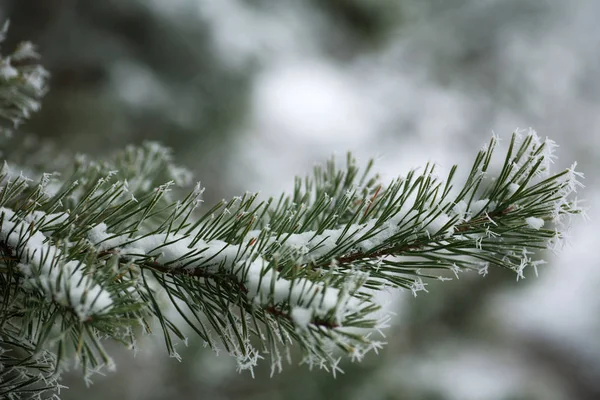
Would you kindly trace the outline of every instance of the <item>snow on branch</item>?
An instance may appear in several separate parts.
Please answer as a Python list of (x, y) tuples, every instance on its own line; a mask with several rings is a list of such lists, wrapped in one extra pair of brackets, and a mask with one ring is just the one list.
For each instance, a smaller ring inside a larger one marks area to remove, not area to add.
[[(48, 243), (48, 239), (40, 232), (36, 230), (34, 222), (28, 223), (18, 218), (12, 210), (5, 208), (0, 208), (0, 241), (6, 254), (18, 258), (18, 269), (32, 286), (42, 291), (47, 298), (73, 310), (83, 322), (91, 316), (105, 312), (112, 306), (112, 300), (109, 294), (89, 276), (84, 275), (82, 271), (86, 269), (86, 265), (76, 261), (66, 261), (63, 251), (57, 247)], [(35, 218), (40, 218), (39, 211)]]
[[(39, 56), (34, 46), (28, 42), (21, 42), (9, 56), (0, 55), (0, 122), (4, 121), (9, 124), (0, 124), (0, 133), (12, 133), (12, 128), (16, 127), (33, 113), (40, 109), (40, 99), (45, 93), (49, 74), (42, 66), (37, 63)], [(5, 39), (9, 25), (7, 21), (0, 31), (0, 46)]]
[[(343, 314), (336, 319), (336, 324), (340, 324), (344, 316), (358, 311), (360, 302), (356, 299), (348, 296), (343, 298), (340, 289), (326, 286), (323, 282), (309, 280), (300, 278), (293, 280), (286, 279), (261, 256), (245, 251), (244, 246), (237, 246), (215, 239), (210, 241), (196, 240), (193, 236), (176, 234), (155, 234), (138, 237), (119, 237), (106, 233), (106, 224), (102, 223), (89, 230), (88, 239), (97, 246), (117, 252), (123, 259), (132, 260), (151, 257), (154, 261), (151, 265), (166, 272), (184, 271), (191, 275), (209, 276), (223, 270), (232, 274), (243, 286), (246, 297), (256, 305), (280, 304), (284, 303), (293, 308), (296, 315), (300, 313), (309, 314), (313, 317), (307, 323), (314, 318), (323, 317), (336, 309)], [(121, 247), (121, 241), (127, 244)]]
[[(557, 249), (572, 216), (582, 211), (574, 197), (584, 176), (572, 167), (552, 175), (556, 144), (532, 131), (516, 131), (498, 163), (493, 155), (499, 140), (496, 136), (478, 153), (463, 183), (456, 184), (456, 166), (445, 179), (438, 176), (434, 164), (411, 172), (385, 185), (371, 172), (372, 162), (363, 171), (350, 155), (341, 169), (333, 161), (316, 169), (312, 178), (298, 179), (293, 194), (263, 201), (250, 192), (199, 212), (204, 189), (199, 185), (178, 200), (179, 184), (190, 182), (188, 174), (170, 164), (170, 156), (156, 143), (127, 149), (105, 164), (81, 159), (56, 189), (48, 192), (48, 177), (38, 185), (1, 174), (0, 207), (0, 244), (15, 293), (29, 293), (33, 287), (51, 304), (77, 316), (77, 321), (56, 334), (48, 329), (39, 338), (51, 337), (65, 347), (85, 352), (86, 360), (104, 355), (99, 337), (106, 336), (135, 344), (134, 327), (139, 323), (146, 331), (161, 328), (168, 352), (177, 358), (174, 341), (187, 338), (181, 320), (214, 350), (223, 348), (237, 359), (239, 369), (252, 369), (261, 358), (270, 358), (273, 373), (280, 369), (292, 343), (300, 348), (304, 363), (337, 372), (341, 352), (358, 361), (369, 351), (377, 351), (384, 343), (375, 336), (390, 322), (375, 294), (386, 287), (405, 289), (416, 295), (427, 288), (428, 279), (448, 280), (463, 271), (474, 270), (485, 276), (494, 267), (509, 269), (521, 280), (545, 262), (539, 258), (545, 249)], [(158, 184), (156, 176), (165, 172), (168, 184)]]
[[(443, 275), (431, 275), (434, 270), (446, 269), (453, 272), (474, 269), (485, 275), (491, 265), (511, 269), (522, 279), (527, 265), (537, 269), (544, 261), (531, 259), (532, 249), (555, 246), (562, 238), (561, 227), (565, 217), (582, 211), (570, 197), (581, 185), (582, 175), (572, 168), (555, 175), (549, 170), (557, 144), (530, 131), (516, 131), (510, 142), (503, 166), (492, 165), (492, 154), (499, 141), (495, 136), (479, 154), (464, 185), (458, 188), (452, 187), (453, 169), (446, 180), (437, 177), (432, 166), (427, 166), (420, 175), (415, 170), (384, 188), (376, 179), (359, 178), (353, 159), (343, 171), (330, 166), (315, 172), (315, 181), (307, 180), (304, 188), (297, 186), (293, 197), (256, 204), (256, 197), (250, 194), (219, 204), (196, 220), (178, 218), (197, 206), (197, 197), (177, 204), (168, 220), (157, 229), (137, 235), (114, 224), (112, 229), (103, 221), (88, 230), (87, 237), (97, 251), (118, 256), (122, 263), (131, 263), (171, 277), (162, 283), (167, 291), (191, 277), (212, 298), (205, 285), (226, 285), (240, 296), (230, 300), (252, 316), (259, 312), (268, 329), (270, 321), (285, 321), (290, 337), (302, 344), (310, 359), (334, 361), (332, 353), (322, 353), (324, 342), (315, 347), (314, 336), (326, 329), (330, 330), (328, 341), (346, 349), (369, 348), (369, 340), (360, 345), (365, 336), (349, 335), (345, 328), (373, 328), (382, 323), (375, 313), (380, 307), (373, 299), (373, 290), (389, 286), (409, 289), (414, 293), (425, 290), (425, 278), (449, 279)], [(216, 319), (210, 321), (231, 349), (247, 349), (247, 342), (229, 343), (231, 326)], [(212, 341), (205, 327), (196, 326), (205, 340)], [(236, 319), (244, 332), (247, 320)], [(270, 343), (270, 353), (278, 353), (275, 344)], [(492, 180), (492, 168), (501, 168)], [(553, 229), (542, 229), (550, 223)]]

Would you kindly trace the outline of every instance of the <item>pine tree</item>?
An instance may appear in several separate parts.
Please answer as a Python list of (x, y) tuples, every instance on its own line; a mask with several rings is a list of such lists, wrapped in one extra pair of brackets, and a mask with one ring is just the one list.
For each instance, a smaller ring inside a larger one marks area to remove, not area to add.
[(40, 106), (48, 74), (38, 63), (34, 46), (23, 42), (10, 56), (0, 56), (0, 117), (3, 121), (0, 148), (5, 161), (0, 174), (0, 363), (0, 397), (14, 398), (56, 396), (60, 394), (60, 372), (73, 363), (82, 368), (85, 380), (101, 368), (114, 366), (102, 343), (112, 339), (134, 350), (138, 336), (159, 330), (170, 355), (178, 358), (175, 345), (191, 331), (215, 351), (223, 350), (235, 357), (239, 370), (251, 370), (264, 357), (274, 373), (282, 370), (284, 361), (292, 362), (292, 345), (300, 350), (300, 362), (336, 373), (342, 356), (359, 362), (368, 351), (377, 351), (385, 344), (378, 335), (390, 318), (378, 302), (377, 292), (390, 287), (425, 292), (428, 279), (444, 280), (470, 269), (485, 275), (491, 266), (513, 270), (517, 280), (525, 277), (526, 266), (534, 270), (545, 262), (537, 257), (547, 249), (558, 250), (571, 216), (582, 212), (573, 195), (581, 185), (576, 165), (551, 175), (556, 145), (551, 139), (542, 139), (533, 131), (515, 131), (499, 164), (493, 156), (499, 140), (495, 135), (477, 155), (463, 183), (455, 185), (456, 165), (445, 178), (437, 175), (437, 165), (429, 164), (383, 185), (371, 162), (362, 169), (350, 154), (341, 168), (333, 159), (304, 179), (297, 178), (293, 194), (264, 200), (255, 192), (203, 207), (201, 184), (187, 190), (193, 179), (187, 170), (174, 164), (170, 151), (155, 142), (127, 148), (105, 161), (95, 161), (79, 155), (64, 171), (47, 173), (31, 151), (24, 151), (23, 137), (11, 132)]

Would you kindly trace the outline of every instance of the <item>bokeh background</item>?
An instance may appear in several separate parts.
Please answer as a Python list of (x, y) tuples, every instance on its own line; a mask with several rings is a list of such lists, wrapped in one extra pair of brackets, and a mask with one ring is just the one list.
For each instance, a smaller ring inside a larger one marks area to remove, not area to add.
[(11, 19), (8, 49), (23, 39), (37, 43), (53, 79), (42, 109), (22, 130), (41, 137), (64, 155), (85, 152), (101, 158), (131, 143), (155, 139), (173, 148), (177, 162), (190, 168), (207, 188), (206, 203), (250, 190), (273, 196), (291, 188), (294, 175), (309, 173), (313, 164), (350, 150), (363, 162), (375, 156), (377, 168), (387, 179), (432, 160), (447, 167), (455, 163), (466, 165), (493, 131), (507, 140), (515, 127), (532, 127), (560, 143), (558, 167), (569, 166), (575, 159), (587, 177), (584, 196), (591, 220), (575, 219), (568, 244), (539, 274), (518, 282), (506, 271), (493, 271), (485, 278), (469, 273), (451, 282), (428, 284), (429, 293), (413, 298), (409, 292), (390, 295), (390, 305), (397, 314), (387, 334), (388, 347), (378, 356), (370, 355), (362, 364), (343, 364), (345, 374), (334, 379), (329, 374), (292, 365), (270, 379), (267, 364), (256, 371), (256, 378), (236, 372), (233, 360), (205, 349), (199, 341), (191, 339), (188, 347), (181, 346), (182, 363), (168, 357), (158, 338), (148, 337), (137, 356), (114, 348), (117, 371), (97, 378), (87, 390), (76, 371), (66, 375), (64, 399), (322, 399), (533, 400), (600, 399), (600, 265), (598, 261), (600, 194), (597, 188), (600, 159), (600, 2), (594, 0), (113, 0), (1, 0), (0, 20)]

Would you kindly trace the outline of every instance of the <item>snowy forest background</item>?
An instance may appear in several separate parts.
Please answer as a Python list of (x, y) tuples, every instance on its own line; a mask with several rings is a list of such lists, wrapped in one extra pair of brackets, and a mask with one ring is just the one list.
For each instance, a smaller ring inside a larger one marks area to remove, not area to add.
[[(389, 178), (431, 160), (446, 166), (465, 161), (495, 132), (506, 139), (515, 127), (530, 127), (560, 143), (561, 168), (575, 158), (587, 176), (585, 196), (592, 220), (597, 220), (600, 194), (595, 188), (600, 161), (600, 29), (597, 21), (600, 3), (594, 0), (308, 0), (304, 1), (228, 0), (5, 0), (0, 3), (0, 20), (11, 19), (7, 50), (23, 39), (37, 44), (52, 78), (42, 110), (21, 130), (38, 134), (46, 151), (36, 154), (36, 163), (67, 163), (76, 151), (103, 156), (129, 144), (155, 139), (173, 148), (178, 162), (191, 168), (206, 187), (207, 202), (254, 189), (271, 196), (291, 187), (294, 175), (307, 173), (314, 163), (350, 150), (363, 161), (376, 155), (378, 169)], [(485, 279), (471, 273), (415, 298), (408, 292), (388, 298), (397, 315), (387, 333), (388, 345), (380, 356), (370, 354), (363, 363), (343, 365), (346, 374), (333, 379), (328, 373), (292, 366), (270, 379), (266, 364), (253, 380), (249, 374), (237, 374), (232, 358), (216, 355), (193, 341), (179, 351), (185, 360), (169, 359), (158, 338), (149, 337), (140, 354), (115, 352), (118, 371), (97, 379), (87, 390), (77, 374), (67, 377), (65, 399), (165, 399), (477, 399), (600, 399), (600, 309), (598, 249), (600, 238), (593, 223), (578, 219), (572, 229), (571, 244), (535, 277), (516, 283), (514, 274), (494, 269)]]

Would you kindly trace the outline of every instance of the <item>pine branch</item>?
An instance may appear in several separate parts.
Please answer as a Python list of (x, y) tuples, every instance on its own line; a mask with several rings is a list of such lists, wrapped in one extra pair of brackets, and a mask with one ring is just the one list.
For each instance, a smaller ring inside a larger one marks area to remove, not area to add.
[[(173, 336), (184, 339), (183, 329), (168, 317), (174, 308), (194, 332), (214, 348), (223, 347), (238, 359), (240, 369), (251, 368), (268, 353), (274, 369), (279, 369), (289, 346), (296, 342), (305, 354), (302, 362), (336, 370), (339, 349), (356, 359), (382, 346), (367, 333), (384, 327), (388, 317), (376, 314), (380, 308), (372, 294), (386, 286), (408, 288), (415, 293), (425, 288), (425, 278), (447, 279), (433, 271), (475, 269), (485, 274), (489, 265), (512, 269), (522, 279), (527, 265), (536, 268), (542, 261), (531, 261), (533, 251), (556, 246), (563, 236), (559, 229), (565, 217), (582, 211), (569, 197), (581, 185), (574, 167), (550, 176), (545, 160), (554, 158), (551, 141), (541, 141), (533, 131), (513, 136), (499, 174), (492, 181), (488, 173), (497, 139), (478, 154), (464, 185), (453, 189), (454, 167), (446, 180), (439, 179), (429, 165), (420, 174), (414, 171), (384, 187), (374, 179), (358, 179), (354, 160), (349, 156), (347, 168), (337, 170), (330, 164), (325, 175), (318, 169), (315, 180), (329, 184), (330, 192), (319, 191), (311, 178), (292, 197), (259, 201), (253, 193), (220, 203), (197, 217), (203, 189), (198, 186), (180, 201), (169, 201), (171, 184), (150, 190), (148, 185), (137, 185), (133, 196), (125, 174), (81, 163), (58, 190), (46, 191), (56, 177), (45, 176), (37, 186), (22, 178), (10, 180), (6, 171), (2, 175), (0, 241), (14, 296), (52, 303), (51, 311), (40, 314), (39, 307), (30, 308), (19, 321), (35, 333), (33, 341), (44, 347), (54, 340), (62, 350), (59, 358), (73, 351), (90, 371), (109, 360), (99, 338), (106, 335), (133, 345), (135, 324), (151, 329), (154, 318), (162, 329), (169, 352), (176, 356)], [(137, 164), (155, 156), (155, 146), (148, 146), (130, 162)], [(43, 326), (33, 325), (39, 320), (54, 322)], [(253, 347), (252, 337), (259, 339), (260, 348)], [(141, 177), (141, 168), (129, 170)]]
[[(518, 135), (513, 136), (508, 152), (509, 156), (498, 179), (475, 197), (485, 177), (496, 141), (478, 155), (465, 187), (453, 197), (450, 178), (444, 182), (434, 177), (432, 166), (419, 175), (413, 172), (384, 189), (363, 188), (339, 171), (331, 169), (328, 177), (344, 178), (344, 185), (333, 185), (333, 195), (318, 192), (311, 203), (298, 204), (286, 198), (273, 208), (273, 200), (257, 203), (255, 195), (247, 195), (219, 204), (196, 220), (192, 217), (202, 191), (199, 186), (181, 202), (166, 205), (161, 201), (168, 188), (162, 187), (138, 199), (128, 197), (127, 186), (114, 174), (100, 180), (82, 193), (72, 197), (74, 209), (64, 213), (58, 224), (50, 225), (44, 216), (39, 229), (51, 229), (58, 238), (69, 228), (71, 237), (87, 236), (88, 244), (80, 244), (78, 252), (69, 252), (81, 263), (82, 253), (101, 265), (110, 259), (117, 263), (118, 281), (125, 282), (154, 307), (147, 310), (161, 321), (170, 351), (174, 351), (169, 335), (184, 336), (166, 317), (156, 296), (156, 284), (166, 291), (173, 305), (204, 340), (215, 343), (204, 317), (227, 350), (242, 358), (258, 352), (248, 346), (251, 335), (263, 336), (276, 323), (283, 343), (269, 342), (267, 348), (271, 354), (280, 352), (278, 346), (292, 339), (301, 343), (310, 361), (334, 363), (335, 357), (326, 347), (334, 345), (350, 351), (370, 342), (362, 335), (346, 332), (343, 328), (374, 328), (378, 323), (373, 314), (379, 307), (373, 300), (371, 290), (386, 286), (403, 287), (416, 291), (424, 289), (423, 277), (430, 277), (430, 270), (444, 268), (456, 271), (475, 268), (484, 271), (491, 265), (513, 269), (521, 279), (527, 264), (537, 267), (540, 261), (530, 261), (530, 252), (560, 238), (560, 232), (540, 229), (545, 220), (559, 222), (563, 215), (580, 211), (565, 198), (578, 187), (577, 174), (571, 169), (547, 178), (541, 178), (545, 171), (542, 161), (553, 154), (543, 152), (548, 145), (531, 132), (519, 145)], [(27, 242), (20, 255), (20, 261), (32, 262), (31, 252), (41, 248), (40, 255), (55, 251), (38, 243), (30, 250), (32, 238), (40, 242), (38, 233), (26, 235), (21, 231), (36, 229), (31, 225), (9, 222), (2, 225), (5, 233), (20, 225), (19, 235), (5, 237), (3, 242)], [(83, 321), (93, 313), (111, 314), (104, 292), (100, 291), (92, 297), (94, 308), (81, 299), (79, 317)], [(56, 199), (35, 198), (34, 204), (57, 204)], [(66, 267), (69, 280), (77, 276), (78, 269)], [(87, 283), (85, 291), (93, 294), (98, 286)], [(39, 268), (37, 274), (55, 279), (51, 273)], [(231, 307), (237, 308), (241, 314), (229, 316)], [(9, 220), (14, 217), (8, 209), (3, 215)], [(24, 221), (33, 218), (27, 214), (21, 217)], [(508, 187), (520, 186), (510, 194)], [(60, 298), (53, 292), (53, 300), (60, 302)], [(21, 266), (21, 273), (32, 275)], [(354, 171), (351, 159), (348, 171)], [(44, 265), (34, 258), (33, 264)], [(181, 301), (188, 310), (178, 306)]]
[[(0, 371), (0, 392), (18, 396), (24, 389), (40, 397), (46, 380), (50, 388), (57, 388), (57, 376), (73, 357), (88, 376), (102, 366), (113, 364), (102, 344), (108, 337), (134, 349), (140, 326), (146, 334), (159, 327), (170, 355), (178, 357), (174, 344), (191, 331), (216, 350), (223, 348), (237, 359), (239, 370), (251, 369), (263, 358), (270, 358), (272, 372), (280, 371), (294, 344), (303, 352), (301, 362), (336, 372), (342, 354), (358, 362), (369, 350), (378, 351), (384, 343), (373, 336), (389, 322), (374, 294), (387, 287), (411, 290), (415, 295), (426, 288), (427, 278), (444, 280), (467, 269), (486, 274), (490, 266), (513, 270), (518, 281), (542, 264), (537, 253), (558, 249), (571, 216), (583, 212), (574, 196), (583, 176), (572, 167), (553, 175), (550, 171), (556, 144), (530, 130), (514, 133), (496, 173), (494, 152), (499, 140), (496, 136), (478, 153), (464, 183), (455, 186), (456, 166), (444, 180), (436, 175), (435, 165), (412, 171), (385, 186), (372, 172), (372, 162), (363, 171), (349, 154), (342, 169), (332, 160), (323, 168), (316, 168), (312, 177), (297, 179), (293, 194), (260, 201), (258, 194), (247, 193), (200, 212), (203, 190), (200, 184), (181, 197), (181, 189), (192, 180), (188, 171), (173, 165), (170, 151), (154, 143), (126, 149), (104, 163), (79, 156), (72, 169), (61, 174), (43, 174), (37, 183), (21, 174), (14, 174), (6, 162), (0, 173), (0, 281), (3, 299), (0, 308), (0, 359), (18, 346), (23, 356), (7, 359), (8, 370)], [(24, 94), (21, 84), (29, 69), (12, 74), (12, 59), (6, 57), (0, 90)], [(0, 112), (13, 122), (27, 116), (27, 112), (12, 114), (14, 103), (0, 103)]]
[[(12, 132), (12, 128), (16, 127), (33, 113), (40, 109), (40, 100), (46, 91), (46, 81), (49, 74), (43, 67), (36, 62), (39, 56), (32, 44), (28, 42), (22, 42), (17, 47), (15, 51), (8, 56), (0, 56), (0, 134), (4, 135)], [(9, 25), (7, 21), (0, 31), (0, 45), (4, 41)]]

